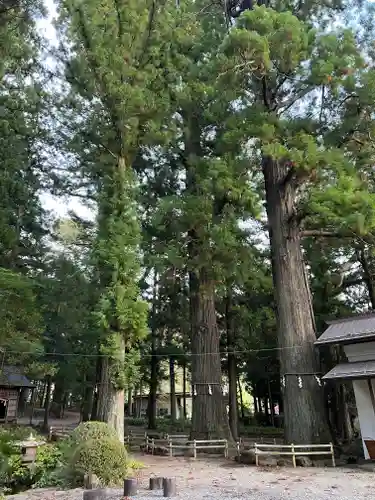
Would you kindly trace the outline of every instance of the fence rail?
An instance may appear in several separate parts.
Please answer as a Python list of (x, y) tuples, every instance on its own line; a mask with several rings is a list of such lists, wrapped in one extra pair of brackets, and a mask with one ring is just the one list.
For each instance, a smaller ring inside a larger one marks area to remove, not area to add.
[(192, 440), (178, 443), (176, 441), (185, 439), (179, 435), (177, 439), (172, 439), (172, 435), (167, 438), (162, 439), (150, 438), (146, 435), (144, 443), (146, 450), (150, 449), (153, 455), (157, 445), (163, 446), (169, 450), (169, 456), (173, 458), (173, 450), (191, 450), (194, 458), (197, 458), (197, 453), (199, 450), (222, 449), (225, 458), (228, 458), (229, 452), (228, 440)]
[[(331, 456), (333, 467), (336, 467), (333, 444), (333, 443), (316, 445), (312, 444), (300, 445), (275, 445), (254, 443), (256, 464), (259, 465), (259, 456), (291, 456), (293, 461), (293, 466), (296, 467), (296, 456), (313, 456), (322, 455)], [(291, 450), (289, 451), (283, 451), (285, 450)]]

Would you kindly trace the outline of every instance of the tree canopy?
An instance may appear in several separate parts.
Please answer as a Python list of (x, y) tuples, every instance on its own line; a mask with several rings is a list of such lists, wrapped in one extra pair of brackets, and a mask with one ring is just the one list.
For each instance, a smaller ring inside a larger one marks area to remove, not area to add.
[[(0, 341), (3, 362), (22, 367), (38, 384), (46, 412), (62, 416), (65, 406), (78, 406), (84, 419), (108, 421), (123, 440), (125, 408), (131, 412), (133, 398), (147, 385), (149, 428), (157, 427), (159, 384), (168, 378), (171, 421), (187, 417), (187, 399), (192, 398), (191, 439), (238, 438), (239, 426), (247, 417), (242, 394), (244, 385), (253, 397), (251, 414), (263, 424), (284, 425), (285, 441), (299, 443), (329, 442), (334, 426), (326, 417), (327, 393), (318, 378), (333, 358), (317, 359), (314, 342), (328, 319), (375, 308), (374, 259), (375, 202), (373, 165), (375, 90), (373, 7), (361, 1), (321, 1), (269, 0), (228, 12), (220, 2), (152, 0), (57, 0), (56, 45), (43, 37), (37, 23), (46, 13), (41, 1), (0, 1)], [(56, 214), (46, 209), (43, 199), (78, 201), (92, 213), (89, 221), (81, 211)], [(182, 372), (182, 394), (175, 388)]]

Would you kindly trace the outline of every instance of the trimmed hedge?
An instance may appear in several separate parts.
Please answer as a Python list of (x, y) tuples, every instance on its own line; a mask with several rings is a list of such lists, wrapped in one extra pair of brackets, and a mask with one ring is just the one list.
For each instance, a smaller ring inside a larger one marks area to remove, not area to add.
[(117, 437), (114, 439), (107, 436), (102, 436), (101, 438), (93, 439), (83, 442), (76, 448), (69, 461), (69, 468), (73, 476), (80, 480), (86, 474), (95, 474), (103, 486), (116, 486), (121, 484), (127, 473), (128, 467), (128, 459), (126, 450), (123, 444), (119, 441)]
[(118, 439), (117, 433), (114, 428), (110, 427), (107, 423), (96, 421), (86, 422), (82, 423), (77, 427), (73, 430), (70, 436), (70, 440), (74, 442), (79, 444), (84, 441), (101, 439), (104, 438)]

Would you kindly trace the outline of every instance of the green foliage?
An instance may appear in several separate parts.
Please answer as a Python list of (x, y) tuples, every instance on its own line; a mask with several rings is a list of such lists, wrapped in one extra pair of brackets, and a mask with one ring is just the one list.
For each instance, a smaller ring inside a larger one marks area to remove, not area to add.
[(127, 474), (128, 468), (127, 452), (123, 444), (118, 440), (117, 436), (113, 438), (107, 436), (103, 436), (95, 440), (89, 439), (80, 443), (75, 449), (67, 464), (73, 476), (82, 479), (85, 474), (90, 473), (95, 474), (103, 485), (109, 485), (116, 486), (120, 485)]
[(31, 361), (30, 356), (41, 356), (43, 353), (43, 347), (41, 341), (41, 334), (43, 330), (43, 324), (42, 317), (38, 309), (35, 290), (35, 285), (32, 280), (18, 273), (0, 267), (0, 344), (3, 349), (10, 352), (7, 357), (8, 362), (17, 364), (26, 363)]
[(145, 418), (139, 417), (127, 417), (126, 420), (126, 424), (129, 426), (144, 427), (147, 425), (147, 421)]
[(115, 439), (117, 435), (113, 428), (112, 428), (107, 424), (103, 422), (84, 422), (74, 429), (70, 435), (70, 440), (74, 446), (78, 445), (82, 442), (99, 440), (105, 438), (111, 439)]
[[(33, 487), (58, 486), (63, 486), (65, 481), (61, 473), (62, 459), (63, 455), (59, 445), (53, 445), (47, 444), (39, 447), (37, 451), (36, 459), (32, 467), (22, 462), (22, 457), (20, 448), (17, 444), (18, 441), (27, 439), (30, 435), (30, 428), (20, 426), (2, 429), (0, 435), (0, 488), (5, 492), (17, 493), (19, 491)], [(33, 433), (35, 440), (40, 440), (43, 438)]]
[(37, 450), (37, 455), (35, 464), (32, 470), (33, 482), (33, 488), (56, 487), (62, 487), (66, 486), (66, 480), (63, 474), (63, 445), (59, 444), (60, 445), (48, 445), (41, 447)]
[[(248, 110), (239, 112), (239, 120), (260, 110), (263, 118), (260, 122), (256, 116), (249, 121), (243, 131), (263, 153), (290, 167), (290, 181), (295, 186), (306, 185), (295, 210), (306, 217), (306, 224), (316, 227), (326, 227), (361, 236), (372, 231), (375, 221), (375, 199), (359, 172), (358, 154), (348, 154), (347, 148), (353, 151), (353, 130), (370, 131), (373, 125), (354, 112), (353, 105), (353, 93), (357, 95), (362, 109), (362, 90), (364, 81), (373, 82), (374, 78), (373, 72), (365, 62), (362, 50), (352, 30), (338, 27), (328, 32), (295, 17), (292, 12), (261, 7), (244, 13), (235, 29), (231, 30), (222, 46), (223, 58), (221, 62), (223, 66), (222, 84), (228, 85), (229, 80), (238, 88), (238, 99), (249, 86), (254, 89), (254, 99), (246, 104)], [(371, 90), (363, 102), (363, 109), (373, 105)], [(256, 79), (263, 79), (267, 87), (267, 95), (262, 95), (262, 90)], [(331, 119), (336, 109), (336, 119)], [(369, 83), (368, 90), (374, 85)], [(272, 94), (272, 103), (268, 100)]]

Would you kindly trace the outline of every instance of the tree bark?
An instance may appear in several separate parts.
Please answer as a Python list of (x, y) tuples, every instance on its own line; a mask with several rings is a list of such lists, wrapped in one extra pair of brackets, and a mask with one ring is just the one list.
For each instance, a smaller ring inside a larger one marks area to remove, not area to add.
[(233, 438), (237, 441), (238, 435), (238, 413), (237, 390), (237, 368), (236, 357), (234, 353), (235, 349), (235, 337), (233, 325), (233, 316), (231, 295), (228, 288), (228, 292), (226, 300), (226, 321), (227, 339), (228, 361), (229, 396), (229, 423)]
[[(101, 378), (98, 391), (97, 414), (97, 420), (105, 422), (115, 429), (121, 442), (124, 442), (124, 389), (120, 389), (115, 387), (111, 378), (111, 358), (102, 357)], [(119, 356), (124, 362), (125, 350), (125, 344), (123, 336), (119, 332), (119, 342), (121, 346), (120, 349)]]
[(196, 395), (193, 396), (191, 439), (232, 439), (222, 389), (221, 361), (219, 352), (220, 334), (217, 326), (214, 296), (214, 284), (207, 277), (205, 271), (200, 270), (198, 277), (196, 273), (190, 273), (190, 291), (192, 318), (192, 385), (195, 389)]
[[(222, 379), (220, 349), (220, 334), (217, 324), (215, 302), (214, 272), (209, 252), (206, 251), (207, 239), (209, 228), (203, 226), (195, 227), (193, 222), (193, 228), (188, 232), (189, 240), (188, 248), (190, 261), (192, 265), (189, 278), (192, 360), (192, 379), (193, 393), (191, 439), (232, 439), (225, 402), (222, 391)], [(186, 183), (187, 193), (192, 196), (203, 196), (197, 176), (196, 169), (200, 158), (204, 156), (201, 146), (201, 133), (199, 120), (190, 109), (182, 113), (185, 120), (185, 149)], [(214, 206), (211, 207), (214, 215)]]
[[(288, 443), (304, 444), (308, 443), (329, 442), (330, 438), (324, 410), (323, 392), (316, 381), (314, 375), (317, 371), (317, 361), (313, 343), (316, 339), (311, 297), (300, 241), (300, 230), (296, 216), (297, 211), (295, 206), (296, 190), (292, 181), (285, 183), (289, 167), (266, 156), (263, 160), (263, 170), (265, 181), (267, 211), (272, 260), (272, 266), (278, 317), (278, 342), (280, 349), (281, 376), (285, 378), (286, 386), (284, 390), (285, 438)], [(299, 375), (301, 377), (303, 388), (299, 387)]]

